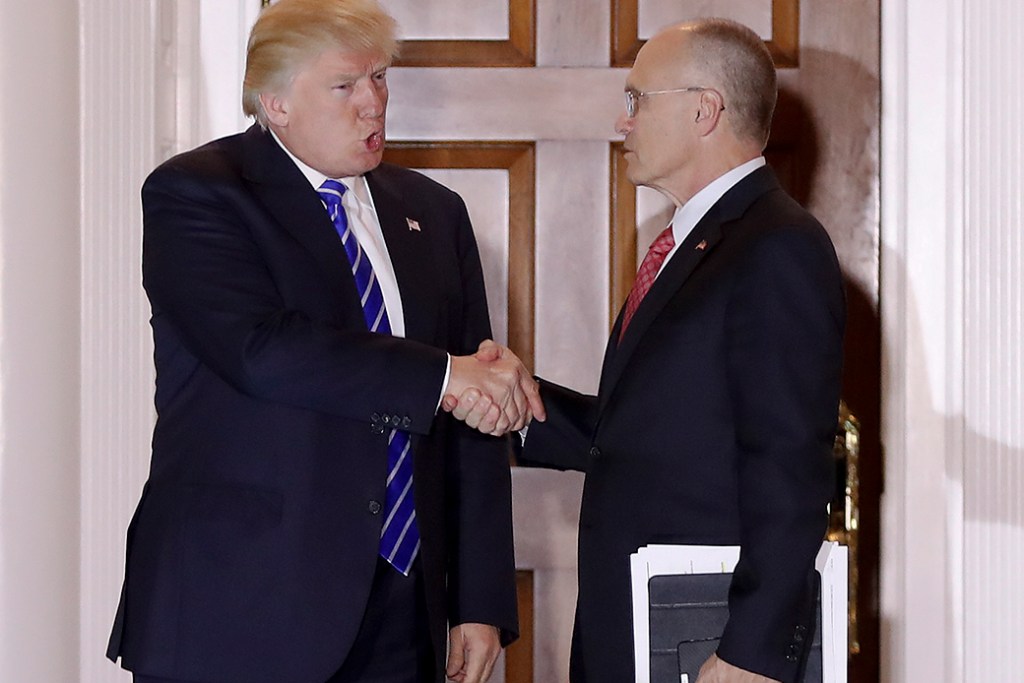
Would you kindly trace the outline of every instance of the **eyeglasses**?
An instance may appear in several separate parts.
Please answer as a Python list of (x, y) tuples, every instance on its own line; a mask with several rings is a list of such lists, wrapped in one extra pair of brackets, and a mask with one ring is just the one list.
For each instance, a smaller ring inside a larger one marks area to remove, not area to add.
[[(639, 106), (639, 101), (643, 98), (650, 96), (663, 94), (687, 92), (695, 92), (711, 90), (717, 92), (713, 88), (709, 88), (700, 86), (690, 86), (686, 87), (672, 89), (640, 92), (633, 89), (625, 89), (625, 95), (626, 113), (629, 118), (635, 117)], [(725, 111), (724, 104), (719, 111)]]

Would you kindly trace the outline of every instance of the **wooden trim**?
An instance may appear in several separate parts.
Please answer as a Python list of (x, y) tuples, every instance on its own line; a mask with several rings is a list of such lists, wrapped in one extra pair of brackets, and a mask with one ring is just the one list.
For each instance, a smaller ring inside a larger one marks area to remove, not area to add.
[(610, 146), (610, 257), (609, 328), (613, 325), (616, 317), (630, 290), (638, 266), (636, 257), (637, 249), (636, 188), (629, 180), (626, 174), (627, 166), (622, 142), (612, 142)]
[[(777, 68), (795, 68), (799, 66), (799, 0), (772, 0), (772, 39), (765, 42)], [(630, 68), (645, 40), (639, 38), (638, 11), (639, 0), (611, 0), (611, 57), (610, 62), (612, 67)]]
[(388, 143), (383, 157), (389, 162), (410, 168), (465, 169), (501, 169), (509, 172), (508, 313), (508, 345), (532, 371), (534, 360), (534, 345), (535, 219), (535, 145), (531, 142), (438, 141), (434, 142), (410, 142)]
[(611, 56), (610, 63), (612, 67), (631, 67), (640, 48), (645, 41), (639, 39), (638, 16), (638, 8), (639, 0), (611, 0)]
[(534, 570), (517, 570), (516, 578), (520, 634), (519, 639), (507, 648), (505, 654), (505, 683), (534, 683), (534, 621), (535, 617), (534, 602)]
[(409, 67), (531, 67), (536, 65), (536, 21), (535, 0), (509, 0), (509, 40), (407, 40), (402, 42), (401, 52), (394, 65)]
[(799, 25), (800, 11), (799, 0), (773, 0), (772, 13), (772, 39), (766, 42), (777, 68), (797, 68), (799, 64)]

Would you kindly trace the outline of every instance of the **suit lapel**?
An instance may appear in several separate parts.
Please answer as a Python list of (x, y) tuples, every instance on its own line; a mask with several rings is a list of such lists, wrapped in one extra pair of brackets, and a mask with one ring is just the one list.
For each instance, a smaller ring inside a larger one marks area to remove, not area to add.
[(346, 309), (350, 315), (358, 314), (358, 319), (363, 320), (359, 296), (350, 269), (345, 267), (348, 257), (319, 196), (302, 173), (269, 134), (254, 125), (244, 134), (243, 155), (243, 172), (254, 193), (284, 229), (290, 233), (313, 257), (330, 289), (346, 304)]
[(436, 343), (438, 318), (436, 307), (438, 298), (435, 294), (438, 280), (431, 274), (432, 262), (429, 242), (433, 227), (419, 213), (417, 207), (404, 196), (395, 176), (387, 166), (381, 166), (366, 175), (378, 218), (397, 280), (403, 307), (406, 337), (429, 343)]
[(621, 310), (610, 336), (603, 366), (599, 390), (599, 411), (603, 409), (647, 330), (667, 305), (680, 291), (697, 268), (712, 252), (727, 233), (726, 226), (743, 215), (756, 198), (768, 191), (779, 187), (773, 172), (766, 166), (751, 173), (730, 189), (711, 208), (688, 235), (659, 275), (638, 308), (620, 343), (619, 339), (622, 317)]
[[(636, 311), (621, 341), (618, 337), (622, 318), (621, 312), (611, 335), (604, 369), (602, 373), (599, 393), (602, 408), (646, 331), (671, 299), (681, 288), (704, 258), (710, 253), (721, 238), (721, 226), (710, 210), (687, 237), (659, 275)], [(703, 242), (702, 249), (696, 247)]]

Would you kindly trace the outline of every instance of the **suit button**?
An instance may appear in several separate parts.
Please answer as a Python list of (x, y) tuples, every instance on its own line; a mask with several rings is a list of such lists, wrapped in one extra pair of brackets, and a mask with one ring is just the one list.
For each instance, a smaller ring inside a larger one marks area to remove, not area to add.
[(401, 419), (399, 415), (394, 415), (391, 420), (391, 424), (395, 427), (399, 427), (401, 423)]
[(391, 415), (387, 413), (383, 413), (381, 416), (381, 419), (384, 425), (388, 425), (391, 421)]
[(380, 513), (382, 509), (381, 503), (375, 500), (370, 500), (368, 506), (368, 510), (372, 515), (376, 515)]
[(408, 429), (410, 426), (412, 421), (411, 420), (408, 416), (402, 418), (401, 425), (400, 425), (402, 429)]
[(376, 434), (382, 434), (384, 431), (384, 424), (381, 417), (379, 413), (373, 413), (371, 416), (371, 431)]
[(601, 450), (596, 446), (592, 446), (590, 450), (590, 456), (593, 458), (599, 458), (601, 455)]

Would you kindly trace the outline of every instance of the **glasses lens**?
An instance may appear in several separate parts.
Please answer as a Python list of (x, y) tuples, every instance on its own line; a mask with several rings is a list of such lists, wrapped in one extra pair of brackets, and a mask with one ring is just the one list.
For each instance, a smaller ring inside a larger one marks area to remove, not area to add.
[(631, 118), (635, 116), (636, 110), (636, 94), (632, 91), (626, 91), (625, 94), (626, 108), (627, 116)]

